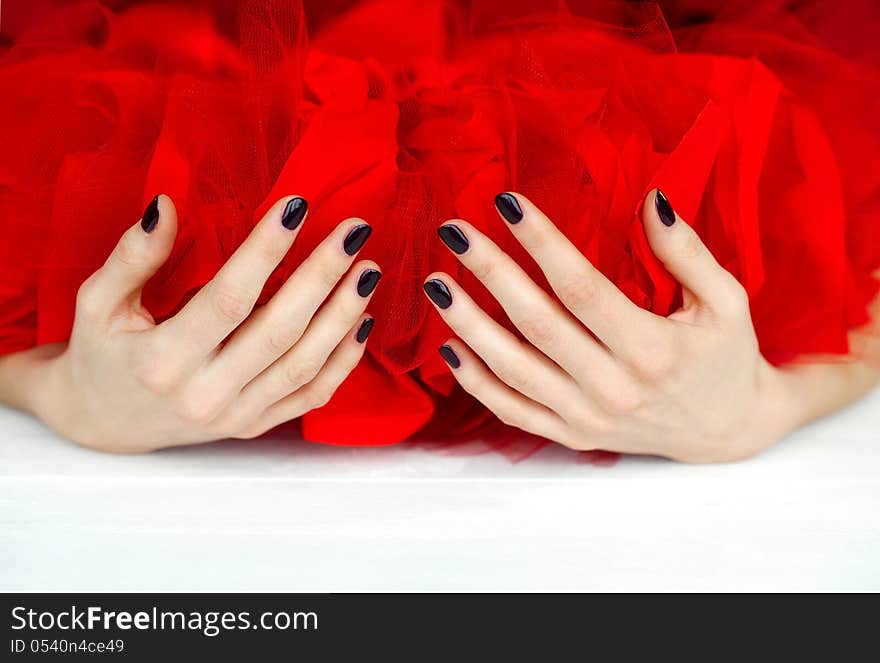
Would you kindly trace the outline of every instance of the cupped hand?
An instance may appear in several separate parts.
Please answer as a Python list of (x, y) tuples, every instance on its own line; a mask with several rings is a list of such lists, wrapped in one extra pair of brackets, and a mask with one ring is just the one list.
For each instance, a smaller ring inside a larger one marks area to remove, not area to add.
[(425, 292), (459, 339), (451, 339), (439, 349), (460, 384), (505, 423), (578, 450), (600, 449), (663, 456), (690, 462), (725, 461), (749, 456), (778, 440), (798, 424), (785, 375), (762, 358), (750, 315), (748, 296), (737, 280), (719, 265), (692, 228), (677, 215), (661, 191), (653, 190), (643, 204), (643, 222), (652, 250), (683, 287), (683, 307), (668, 317), (660, 317), (635, 305), (582, 255), (539, 209), (521, 195), (505, 193), (496, 197), (496, 206), (508, 227), (544, 273), (556, 296), (549, 295), (491, 240), (465, 221), (452, 220), (440, 227), (438, 235), (499, 302), (522, 338), (495, 322), (448, 274), (433, 273), (424, 284)]
[(73, 333), (64, 351), (46, 363), (46, 376), (32, 400), (35, 412), (62, 434), (86, 446), (117, 452), (135, 452), (231, 437), (250, 438), (324, 404), (361, 358), (374, 319), (363, 313), (381, 275), (375, 263), (354, 260), (370, 233), (370, 226), (357, 219), (344, 220), (296, 270), (266, 305), (253, 310), (267, 279), (295, 241), (307, 213), (307, 201), (296, 196), (283, 199), (272, 208), (218, 273), (173, 317), (158, 325), (141, 303), (141, 288), (170, 255), (177, 228), (176, 210), (170, 198), (160, 195), (149, 204), (143, 218), (126, 231), (105, 264), (79, 289)]

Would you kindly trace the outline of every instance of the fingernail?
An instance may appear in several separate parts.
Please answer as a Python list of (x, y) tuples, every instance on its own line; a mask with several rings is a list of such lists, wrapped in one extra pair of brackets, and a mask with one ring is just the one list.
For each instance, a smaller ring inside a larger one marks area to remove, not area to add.
[(674, 211), (669, 201), (660, 189), (657, 189), (654, 202), (656, 211), (661, 221), (665, 226), (669, 227), (674, 224), (676, 219)]
[(511, 224), (518, 224), (523, 218), (523, 212), (516, 197), (509, 193), (500, 193), (495, 198), (495, 203), (496, 207), (503, 217)]
[(461, 363), (459, 358), (452, 348), (448, 345), (444, 344), (437, 349), (442, 357), (451, 368), (456, 369), (460, 367)]
[(286, 205), (282, 213), (281, 222), (284, 227), (289, 230), (293, 230), (297, 228), (304, 218), (308, 209), (308, 203), (303, 197), (293, 197)]
[(343, 244), (345, 253), (350, 256), (358, 252), (363, 246), (372, 232), (372, 228), (367, 224), (361, 224), (352, 229), (347, 235)]
[(146, 208), (142, 216), (141, 225), (144, 232), (151, 233), (156, 228), (159, 218), (159, 212), (158, 208), (159, 196), (155, 196), (151, 201)]
[(452, 224), (448, 224), (438, 227), (438, 235), (447, 247), (455, 253), (460, 255), (466, 252), (469, 247), (469, 242), (466, 236), (457, 225)]
[(378, 270), (370, 268), (364, 271), (359, 278), (357, 285), (357, 292), (362, 297), (367, 297), (374, 291), (382, 275)]
[(445, 283), (437, 279), (432, 279), (424, 283), (423, 287), (426, 294), (439, 308), (446, 309), (451, 305), (452, 301), (451, 293)]
[(370, 334), (375, 321), (371, 316), (363, 320), (356, 334), (356, 341), (359, 343), (364, 343)]

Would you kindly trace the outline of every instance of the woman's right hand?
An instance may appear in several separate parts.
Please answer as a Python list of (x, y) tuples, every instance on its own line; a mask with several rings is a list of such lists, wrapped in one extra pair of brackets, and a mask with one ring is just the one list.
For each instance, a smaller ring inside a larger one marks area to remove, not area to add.
[(157, 325), (141, 302), (142, 287), (170, 255), (176, 233), (177, 215), (169, 197), (160, 195), (148, 206), (143, 218), (126, 231), (105, 264), (82, 285), (77, 296), (75, 321), (69, 343), (54, 356), (42, 360), (27, 381), (27, 407), (63, 435), (83, 445), (113, 452), (139, 452), (230, 437), (251, 438), (324, 404), (360, 360), (373, 320), (364, 312), (381, 273), (371, 261), (353, 262), (370, 233), (370, 227), (359, 219), (344, 220), (296, 270), (266, 305), (253, 310), (266, 280), (294, 242), (308, 208), (304, 198), (285, 197), (272, 208), (218, 273), (173, 317)]

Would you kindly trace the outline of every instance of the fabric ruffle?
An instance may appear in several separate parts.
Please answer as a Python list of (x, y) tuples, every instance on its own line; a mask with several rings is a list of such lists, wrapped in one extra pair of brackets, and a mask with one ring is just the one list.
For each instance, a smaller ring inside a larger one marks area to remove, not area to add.
[(866, 304), (878, 290), (872, 272), (880, 266), (880, 54), (876, 45), (880, 7), (868, 0), (849, 13), (830, 3), (675, 2), (651, 3), (526, 0), (318, 3), (265, 0), (168, 2), (40, 2), (3, 8), (7, 43), (0, 54), (0, 198), (0, 353), (67, 339), (78, 285), (100, 264), (149, 199), (161, 191), (173, 197), (181, 222), (173, 255), (145, 290), (144, 303), (159, 321), (172, 315), (217, 271), (275, 199), (295, 193), (310, 200), (310, 215), (297, 242), (264, 289), (265, 302), (338, 220), (359, 215), (375, 228), (361, 256), (377, 261), (385, 275), (370, 308), (377, 321), (366, 357), (327, 406), (302, 418), (305, 439), (336, 444), (378, 445), (399, 442), (418, 433), (466, 437), (491, 421), (485, 410), (458, 389), (435, 349), (450, 333), (419, 291), (422, 278), (434, 269), (453, 273), (488, 313), (508, 324), (498, 304), (437, 240), (436, 227), (447, 218), (465, 218), (489, 234), (541, 284), (547, 283), (493, 211), (493, 195), (506, 189), (522, 192), (540, 206), (595, 265), (639, 305), (665, 316), (679, 306), (680, 288), (651, 253), (637, 211), (647, 190), (659, 185), (719, 259), (747, 288), (763, 353), (777, 365), (808, 353), (847, 353), (847, 330), (866, 321)]

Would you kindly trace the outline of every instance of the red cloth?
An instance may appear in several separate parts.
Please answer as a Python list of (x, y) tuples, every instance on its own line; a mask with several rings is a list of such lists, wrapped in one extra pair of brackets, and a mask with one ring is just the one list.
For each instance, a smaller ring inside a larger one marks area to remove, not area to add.
[(304, 437), (321, 442), (370, 445), (398, 442), (424, 429), (462, 435), (486, 420), (486, 413), (458, 390), (435, 349), (450, 333), (419, 292), (422, 278), (436, 268), (456, 274), (486, 310), (503, 320), (500, 308), (437, 240), (435, 229), (445, 218), (467, 217), (544, 282), (492, 209), (494, 193), (519, 190), (540, 205), (597, 266), (637, 303), (665, 316), (680, 301), (678, 286), (652, 255), (636, 212), (648, 188), (660, 184), (682, 216), (690, 220), (718, 258), (747, 287), (763, 352), (776, 364), (808, 352), (846, 352), (846, 329), (866, 320), (865, 305), (877, 290), (870, 273), (880, 265), (880, 49), (880, 5), (872, 0), (849, 3), (716, 1), (647, 3), (529, 0), (312, 2), (193, 0), (181, 3), (44, 0), (3, 4), (0, 90), (0, 352), (11, 352), (69, 337), (76, 291), (156, 192), (172, 195), (180, 213), (180, 231), (172, 257), (145, 290), (145, 305), (160, 320), (170, 315), (215, 273), (273, 201), (293, 192), (310, 200), (310, 216), (295, 246), (265, 288), (264, 302), (339, 219), (357, 214), (376, 228), (362, 255), (381, 264), (385, 276), (370, 308), (378, 320), (365, 359), (326, 407), (303, 417)]

